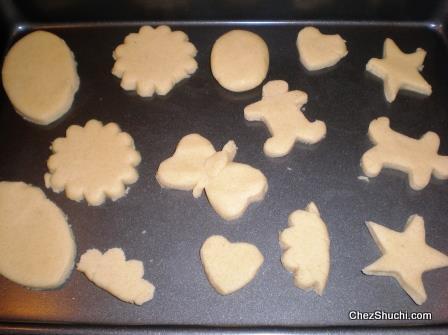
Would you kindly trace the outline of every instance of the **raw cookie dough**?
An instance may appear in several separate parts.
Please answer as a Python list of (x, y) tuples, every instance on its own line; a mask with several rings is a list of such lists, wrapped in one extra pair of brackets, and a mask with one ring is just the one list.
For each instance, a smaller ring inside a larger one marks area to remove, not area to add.
[(208, 238), (201, 247), (200, 254), (205, 272), (210, 283), (220, 295), (226, 295), (230, 294), (240, 289), (249, 283), (255, 277), (258, 270), (264, 262), (264, 258), (256, 246), (246, 243), (231, 243), (224, 236), (215, 235)]
[(280, 245), (283, 250), (281, 261), (283, 265), (286, 269), (294, 274), (294, 282), (297, 287), (304, 290), (314, 290), (317, 294), (322, 295), (326, 285), (329, 273), (330, 265), (330, 241), (327, 227), (321, 218), (318, 210), (315, 204), (311, 201), (305, 210), (297, 210), (290, 214), (288, 221), (289, 227), (280, 233), (279, 237)]
[(135, 168), (140, 162), (141, 158), (139, 152), (135, 150), (133, 138), (127, 133), (122, 132), (116, 123), (103, 124), (96, 120), (89, 120), (84, 127), (73, 125), (66, 130), (66, 137), (56, 139), (52, 144), (51, 149), (53, 153), (48, 160), (47, 164), (49, 171), (45, 176), (45, 185), (58, 193), (65, 189), (66, 196), (70, 199), (80, 202), (84, 197), (90, 205), (101, 205), (105, 200), (106, 196), (115, 201), (126, 194), (125, 185), (136, 183), (138, 174)]
[(36, 31), (27, 35), (14, 44), (5, 57), (2, 72), (3, 85), (8, 96), (17, 113), (29, 121), (37, 124), (46, 125), (51, 123), (59, 118), (69, 110), (79, 86), (79, 79), (76, 68), (77, 64), (71, 51), (64, 40), (53, 34), (45, 31)]
[(48, 289), (55, 288), (63, 284), (70, 274), (74, 265), (74, 260), (76, 252), (76, 247), (70, 226), (67, 223), (64, 213), (52, 202), (47, 198), (41, 189), (21, 182), (0, 182), (0, 274), (17, 283), (35, 289)]
[(307, 94), (299, 90), (288, 91), (288, 83), (281, 80), (276, 80), (269, 82), (263, 86), (263, 91), (261, 100), (245, 107), (244, 112), (245, 119), (249, 121), (263, 121), (267, 126), (272, 137), (267, 140), (264, 145), (264, 152), (267, 156), (274, 157), (280, 157), (288, 154), (296, 141), (300, 141), (304, 143), (311, 144), (317, 143), (325, 137), (326, 133), (326, 126), (324, 122), (317, 120), (313, 122), (308, 121), (300, 109), (307, 101)]
[(156, 179), (162, 187), (184, 190), (192, 190), (195, 198), (200, 197), (204, 188), (211, 205), (220, 216), (226, 220), (233, 220), (239, 218), (250, 204), (262, 200), (268, 188), (267, 180), (261, 171), (245, 164), (233, 162), (237, 149), (234, 142), (230, 141), (224, 146), (222, 151), (216, 152), (212, 144), (206, 139), (198, 134), (191, 134), (182, 138), (172, 156), (161, 163), (156, 174)]
[(426, 292), (422, 280), (422, 275), (424, 272), (448, 266), (448, 257), (425, 243), (425, 230), (423, 218), (417, 215), (413, 215), (409, 217), (403, 232), (398, 232), (373, 222), (366, 222), (369, 231), (378, 247), (381, 251), (382, 255), (378, 260), (363, 269), (363, 273), (368, 275), (389, 276), (394, 277), (400, 285), (418, 305), (423, 304), (427, 298)]
[(348, 54), (346, 46), (346, 41), (337, 34), (332, 35), (322, 34), (317, 28), (311, 27), (304, 27), (298, 34), (297, 41), (296, 43), (302, 65), (309, 71), (313, 71), (318, 70), (335, 65), (344, 57)]
[(269, 53), (268, 48), (263, 39), (256, 34), (245, 30), (233, 30), (226, 33), (217, 39), (213, 46), (211, 54), (211, 66), (212, 74), (221, 86), (231, 91), (238, 92), (246, 91), (256, 87), (261, 84), (267, 74), (269, 66)]
[(99, 287), (102, 288), (123, 301), (140, 305), (152, 299), (156, 288), (148, 281), (143, 279), (144, 271), (143, 262), (136, 260), (130, 260), (126, 261), (125, 254), (121, 248), (113, 248), (108, 250), (103, 255), (98, 249), (90, 249), (82, 255), (76, 269), (85, 274), (89, 280)]
[(423, 63), (427, 52), (419, 47), (414, 53), (406, 54), (401, 51), (392, 39), (386, 38), (384, 42), (383, 53), (383, 59), (371, 58), (366, 66), (366, 70), (370, 72), (384, 81), (384, 92), (387, 102), (393, 102), (399, 90), (403, 89), (416, 92), (425, 95), (431, 95), (432, 91), (431, 87), (420, 74), (423, 68)]
[(172, 89), (174, 85), (183, 79), (188, 77), (196, 71), (198, 66), (194, 58), (197, 53), (195, 46), (189, 42), (188, 36), (183, 31), (171, 31), (170, 27), (162, 25), (155, 28), (148, 26), (142, 26), (138, 33), (131, 33), (125, 39), (124, 44), (119, 45), (112, 54), (115, 61), (112, 71), (112, 74), (121, 79), (121, 87), (126, 90), (136, 90), (138, 95), (144, 97), (149, 97), (156, 93), (160, 95), (165, 95)]
[(381, 117), (372, 121), (369, 126), (368, 135), (375, 146), (367, 151), (361, 158), (361, 166), (364, 172), (367, 177), (375, 177), (379, 174), (383, 167), (395, 169), (409, 174), (410, 187), (415, 190), (420, 190), (427, 186), (431, 178), (432, 173), (437, 179), (448, 179), (448, 156), (442, 156), (437, 154), (440, 142), (438, 135), (433, 132), (427, 132), (419, 139), (414, 139), (394, 131), (390, 128), (389, 119), (386, 117)]

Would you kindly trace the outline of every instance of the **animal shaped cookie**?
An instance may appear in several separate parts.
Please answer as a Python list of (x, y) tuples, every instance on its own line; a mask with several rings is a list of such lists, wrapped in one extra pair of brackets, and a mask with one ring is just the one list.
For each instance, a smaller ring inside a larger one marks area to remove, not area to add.
[(280, 245), (283, 250), (283, 254), (281, 260), (283, 265), (286, 269), (294, 274), (294, 281), (296, 286), (304, 290), (314, 290), (317, 294), (322, 295), (327, 282), (330, 266), (330, 241), (327, 227), (321, 218), (318, 209), (312, 201), (305, 210), (297, 210), (290, 214), (288, 221), (289, 227), (280, 233), (279, 237)]
[(296, 43), (302, 65), (309, 71), (313, 71), (318, 70), (335, 65), (344, 57), (347, 55), (346, 41), (337, 34), (332, 35), (322, 34), (316, 27), (304, 27), (298, 34), (297, 41)]
[(231, 243), (224, 236), (215, 235), (208, 238), (202, 246), (200, 252), (201, 260), (203, 264), (204, 270), (211, 285), (222, 295), (228, 295), (240, 289), (253, 280), (265, 259), (256, 246), (248, 243)]
[(298, 90), (288, 91), (288, 83), (281, 80), (276, 80), (269, 82), (263, 86), (262, 99), (259, 101), (247, 106), (244, 110), (245, 119), (249, 121), (263, 121), (268, 128), (272, 136), (264, 143), (264, 152), (267, 156), (274, 157), (280, 157), (286, 155), (292, 148), (295, 142), (298, 141), (309, 144), (313, 144), (318, 142), (324, 138), (326, 134), (326, 126), (324, 122), (317, 120), (313, 122), (308, 121), (300, 109), (307, 101), (307, 94)]
[(140, 305), (152, 299), (156, 288), (149, 282), (143, 278), (144, 272), (143, 262), (136, 260), (126, 260), (125, 254), (121, 248), (112, 248), (103, 253), (96, 249), (90, 249), (82, 255), (76, 269), (82, 272), (93, 282), (97, 285), (123, 301)]
[(174, 155), (161, 163), (156, 174), (156, 179), (162, 187), (184, 190), (192, 190), (195, 198), (200, 197), (204, 189), (211, 205), (220, 216), (227, 220), (233, 220), (239, 218), (244, 212), (250, 203), (262, 200), (268, 188), (267, 180), (262, 172), (248, 165), (233, 162), (237, 149), (234, 142), (230, 141), (224, 146), (222, 151), (216, 152), (212, 144), (205, 138), (197, 134), (191, 134), (182, 138), (175, 151)]
[(388, 38), (384, 42), (382, 59), (374, 58), (370, 59), (366, 66), (366, 70), (370, 72), (384, 81), (384, 92), (387, 102), (393, 102), (399, 90), (404, 89), (416, 92), (425, 95), (431, 95), (433, 89), (420, 74), (423, 68), (423, 63), (427, 52), (419, 47), (414, 53), (406, 54), (401, 51), (392, 39)]
[(381, 117), (372, 121), (369, 126), (368, 135), (370, 139), (375, 145), (362, 156), (361, 161), (361, 166), (367, 177), (376, 177), (381, 171), (383, 167), (395, 169), (409, 174), (410, 187), (415, 190), (420, 190), (427, 186), (433, 173), (437, 179), (448, 179), (448, 156), (442, 156), (437, 153), (439, 148), (440, 140), (437, 134), (433, 132), (427, 132), (419, 139), (414, 139), (394, 131), (390, 127), (390, 123), (388, 117)]
[(423, 218), (417, 215), (413, 215), (409, 217), (403, 232), (394, 231), (386, 227), (373, 222), (366, 222), (369, 231), (382, 254), (380, 258), (363, 269), (363, 273), (367, 275), (390, 276), (396, 279), (400, 285), (419, 306), (426, 301), (427, 296), (422, 279), (422, 274), (428, 271), (448, 266), (448, 256), (429, 246), (425, 240), (425, 224)]

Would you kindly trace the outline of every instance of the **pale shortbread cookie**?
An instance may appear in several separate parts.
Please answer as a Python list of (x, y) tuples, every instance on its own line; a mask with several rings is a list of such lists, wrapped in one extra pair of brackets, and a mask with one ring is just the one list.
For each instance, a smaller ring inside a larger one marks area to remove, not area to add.
[(204, 270), (210, 283), (219, 294), (224, 295), (230, 294), (240, 289), (253, 280), (265, 259), (256, 246), (246, 243), (231, 243), (224, 236), (215, 235), (208, 238), (203, 244), (200, 251), (200, 256), (203, 264)]
[(317, 294), (322, 295), (326, 285), (329, 273), (330, 265), (330, 241), (327, 227), (321, 218), (318, 209), (312, 201), (305, 210), (297, 210), (290, 214), (288, 221), (288, 228), (282, 231), (279, 236), (280, 245), (283, 250), (281, 261), (283, 265), (286, 269), (294, 274), (294, 282), (297, 287), (304, 290), (314, 290)]
[(414, 139), (394, 131), (390, 128), (389, 119), (386, 117), (381, 117), (372, 121), (369, 126), (368, 135), (375, 146), (367, 151), (361, 158), (361, 166), (367, 177), (376, 177), (381, 171), (383, 167), (395, 169), (409, 174), (410, 187), (415, 190), (420, 190), (427, 186), (431, 178), (432, 173), (437, 179), (448, 179), (448, 156), (442, 156), (437, 154), (440, 144), (440, 140), (437, 134), (433, 132), (427, 132), (419, 139)]
[(21, 182), (0, 182), (0, 274), (17, 283), (34, 289), (46, 289), (55, 288), (63, 284), (70, 274), (74, 265), (74, 260), (76, 252), (76, 247), (70, 226), (67, 223), (64, 213), (52, 202), (47, 198), (41, 189)]
[(115, 201), (126, 194), (125, 186), (137, 182), (138, 174), (135, 168), (141, 161), (141, 155), (135, 150), (133, 138), (127, 133), (122, 132), (116, 123), (109, 123), (105, 125), (96, 120), (89, 120), (84, 127), (73, 125), (66, 130), (66, 137), (56, 139), (52, 144), (51, 149), (53, 153), (48, 160), (47, 164), (49, 171), (45, 176), (45, 183), (47, 187), (58, 193), (64, 190), (68, 198), (76, 201), (80, 201), (85, 198), (90, 205), (101, 205), (107, 197)]
[(386, 38), (384, 42), (383, 53), (383, 59), (374, 58), (370, 59), (366, 66), (366, 70), (370, 72), (384, 81), (384, 92), (387, 102), (393, 102), (399, 90), (403, 89), (416, 92), (425, 95), (431, 95), (432, 91), (432, 87), (424, 79), (419, 72), (423, 70), (423, 63), (427, 52), (419, 47), (414, 53), (406, 54), (401, 51), (392, 39)]
[(425, 243), (425, 228), (423, 218), (417, 215), (413, 215), (409, 217), (403, 233), (395, 231), (373, 222), (366, 222), (369, 231), (378, 247), (381, 251), (382, 255), (378, 260), (363, 269), (363, 273), (368, 275), (389, 276), (394, 277), (400, 285), (415, 302), (416, 304), (420, 305), (426, 301), (427, 297), (422, 278), (422, 273), (432, 270), (448, 266), (448, 257)]
[(337, 34), (332, 35), (322, 34), (317, 28), (311, 27), (304, 27), (298, 34), (296, 43), (302, 65), (309, 71), (313, 71), (318, 70), (335, 65), (344, 57), (348, 54), (346, 46), (346, 41)]
[(298, 90), (288, 91), (288, 83), (281, 80), (277, 80), (269, 82), (263, 86), (262, 100), (245, 107), (244, 112), (245, 119), (249, 121), (263, 121), (268, 128), (272, 136), (264, 143), (264, 152), (267, 156), (274, 157), (280, 157), (288, 154), (296, 141), (311, 144), (317, 143), (325, 137), (326, 133), (326, 126), (324, 122), (317, 120), (313, 122), (308, 121), (300, 109), (306, 103), (308, 98), (306, 93)]
[(121, 300), (130, 303), (140, 305), (152, 299), (156, 288), (148, 281), (143, 279), (144, 273), (144, 267), (142, 262), (137, 260), (126, 260), (124, 252), (121, 248), (114, 248), (107, 250), (103, 255), (98, 249), (90, 249), (82, 255), (76, 269), (85, 274), (89, 280), (99, 287), (107, 291)]
[(200, 197), (204, 188), (211, 205), (220, 216), (227, 220), (233, 220), (239, 218), (251, 203), (262, 200), (268, 188), (267, 180), (261, 171), (245, 164), (232, 162), (238, 149), (233, 141), (229, 141), (224, 147), (222, 151), (216, 152), (212, 144), (205, 138), (197, 134), (191, 134), (182, 138), (172, 156), (161, 163), (156, 174), (156, 179), (162, 187), (184, 190), (192, 190), (195, 198)]
[(45, 31), (36, 31), (27, 35), (14, 44), (5, 57), (2, 72), (3, 85), (8, 96), (16, 111), (27, 120), (37, 124), (46, 125), (56, 120), (66, 113), (72, 105), (75, 94), (79, 87), (79, 78), (77, 72), (77, 64), (73, 54), (63, 39), (53, 34)]
[(148, 26), (142, 26), (138, 33), (131, 33), (125, 39), (124, 44), (119, 45), (112, 54), (115, 62), (111, 73), (121, 79), (121, 87), (126, 90), (136, 90), (138, 95), (145, 97), (153, 96), (154, 92), (160, 95), (165, 95), (172, 89), (174, 85), (183, 79), (188, 77), (196, 71), (198, 66), (194, 58), (197, 53), (195, 46), (189, 42), (188, 36), (183, 31), (171, 31), (170, 27), (162, 25), (155, 28)]
[(217, 39), (213, 46), (211, 54), (211, 66), (212, 74), (221, 86), (231, 91), (240, 92), (249, 90), (261, 84), (266, 76), (269, 66), (269, 53), (267, 45), (261, 37), (254, 33), (243, 30), (233, 30), (226, 33)]

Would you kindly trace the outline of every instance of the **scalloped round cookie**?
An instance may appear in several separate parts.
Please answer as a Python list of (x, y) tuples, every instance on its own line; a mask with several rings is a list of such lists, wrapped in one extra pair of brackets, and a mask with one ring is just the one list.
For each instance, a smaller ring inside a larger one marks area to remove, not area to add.
[(233, 30), (226, 33), (217, 39), (213, 46), (211, 54), (211, 68), (213, 75), (220, 85), (229, 90), (235, 92), (241, 92), (249, 90), (260, 85), (265, 78), (267, 74), (269, 66), (269, 50), (264, 40), (256, 34), (249, 31), (241, 30)]
[(136, 90), (138, 95), (144, 97), (149, 97), (156, 93), (160, 95), (166, 95), (173, 87), (177, 83), (183, 79), (188, 77), (196, 71), (198, 66), (194, 58), (197, 53), (195, 46), (189, 42), (188, 36), (183, 31), (171, 31), (170, 27), (162, 25), (155, 28), (148, 26), (142, 26), (138, 33), (132, 33), (125, 37), (124, 43), (120, 45), (114, 50), (113, 55), (115, 62), (112, 70), (112, 74), (121, 79), (121, 87), (126, 90)]
[(68, 128), (65, 137), (54, 140), (51, 147), (53, 153), (48, 160), (47, 164), (49, 172), (44, 175), (46, 187), (58, 193), (64, 190), (68, 198), (77, 201), (84, 199), (91, 205), (101, 205), (107, 197), (114, 201), (126, 195), (125, 185), (134, 184), (138, 179), (138, 174), (135, 168), (141, 161), (141, 155), (135, 150), (133, 138), (127, 133), (123, 132), (116, 123), (109, 123), (105, 125), (96, 120), (89, 120), (84, 127), (73, 125)]
[(45, 31), (35, 31), (22, 38), (12, 46), (5, 58), (2, 70), (2, 77), (3, 85), (8, 96), (17, 113), (29, 121), (37, 124), (46, 125), (51, 123), (63, 116), (70, 108), (73, 102), (74, 96), (79, 87), (79, 78), (77, 72), (77, 64), (73, 54), (63, 39), (53, 34)]
[(21, 182), (8, 182), (2, 181), (0, 187), (0, 274), (17, 283), (34, 289), (48, 289), (57, 287), (63, 284), (70, 274), (74, 265), (74, 260), (76, 252), (76, 247), (72, 232), (64, 214), (56, 205), (47, 198), (41, 189)]

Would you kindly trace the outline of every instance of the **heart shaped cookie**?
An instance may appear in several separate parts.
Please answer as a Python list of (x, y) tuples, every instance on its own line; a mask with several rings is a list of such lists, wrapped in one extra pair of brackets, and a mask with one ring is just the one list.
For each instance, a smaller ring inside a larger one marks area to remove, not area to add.
[(204, 270), (210, 283), (220, 295), (226, 295), (230, 294), (240, 289), (249, 283), (255, 276), (265, 259), (256, 246), (246, 243), (231, 243), (224, 236), (215, 235), (208, 238), (201, 247), (200, 256), (203, 264)]
[(348, 52), (345, 44), (346, 42), (339, 34), (331, 35), (326, 35), (321, 33), (317, 28), (311, 27), (305, 27), (298, 33), (297, 42), (296, 42), (301, 62), (308, 71), (313, 71), (318, 70), (335, 65), (341, 59), (346, 56)]

